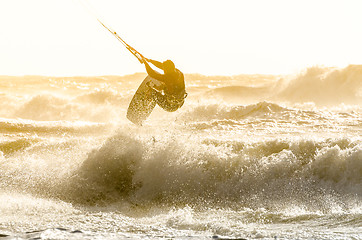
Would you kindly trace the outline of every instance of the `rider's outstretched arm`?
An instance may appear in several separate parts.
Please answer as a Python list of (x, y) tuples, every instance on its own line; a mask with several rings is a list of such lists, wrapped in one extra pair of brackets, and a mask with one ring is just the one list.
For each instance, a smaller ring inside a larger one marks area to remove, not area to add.
[(156, 71), (150, 67), (148, 63), (146, 61), (144, 62), (146, 69), (146, 70), (149, 76), (158, 80), (163, 81), (164, 81), (164, 75), (161, 74)]
[(146, 60), (148, 61), (158, 68), (162, 69), (163, 71), (163, 64), (160, 62), (155, 60), (149, 59)]

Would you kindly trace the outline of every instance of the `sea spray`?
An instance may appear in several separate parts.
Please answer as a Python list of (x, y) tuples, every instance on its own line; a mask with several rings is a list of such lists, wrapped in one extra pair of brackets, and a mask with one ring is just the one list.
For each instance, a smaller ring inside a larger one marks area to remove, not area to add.
[(305, 73), (289, 81), (287, 85), (281, 90), (279, 94), (275, 96), (276, 99), (289, 101), (292, 102), (313, 102), (320, 105), (335, 105), (340, 103), (353, 104), (362, 104), (362, 99), (360, 93), (362, 86), (362, 66), (358, 65), (351, 65), (343, 69), (335, 69), (314, 67), (307, 69)]
[(121, 133), (107, 140), (100, 149), (91, 152), (76, 172), (76, 177), (72, 178), (67, 190), (72, 193), (65, 197), (70, 201), (86, 204), (101, 204), (127, 201), (136, 204), (153, 204), (157, 203), (183, 205), (193, 205), (200, 202), (222, 207), (229, 206), (235, 206), (255, 208), (266, 207), (274, 208), (293, 203), (317, 211), (328, 211), (332, 206), (326, 205), (326, 195), (329, 199), (335, 199), (334, 203), (343, 202), (342, 207), (347, 210), (351, 208), (346, 202), (353, 201), (360, 196), (362, 166), (360, 161), (362, 146), (360, 141), (351, 141), (347, 139), (321, 140), (300, 138), (249, 143), (241, 140), (237, 141), (218, 141), (188, 137), (182, 136), (172, 137), (162, 136), (163, 140), (150, 138), (140, 139)]

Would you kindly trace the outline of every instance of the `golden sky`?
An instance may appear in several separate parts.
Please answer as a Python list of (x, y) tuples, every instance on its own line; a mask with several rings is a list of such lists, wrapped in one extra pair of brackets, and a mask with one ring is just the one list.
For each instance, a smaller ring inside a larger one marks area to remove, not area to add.
[[(349, 64), (362, 64), (362, 13), (362, 1), (356, 0), (181, 0), (85, 0), (104, 22), (118, 32), (123, 39), (147, 57), (159, 60), (173, 59), (178, 68), (187, 73), (199, 73), (209, 75), (231, 75), (245, 73), (290, 74), (315, 65), (344, 67)], [(122, 75), (145, 71), (143, 66), (108, 32), (95, 19), (77, 0), (0, 0), (0, 75), (7, 75), (105, 75)]]

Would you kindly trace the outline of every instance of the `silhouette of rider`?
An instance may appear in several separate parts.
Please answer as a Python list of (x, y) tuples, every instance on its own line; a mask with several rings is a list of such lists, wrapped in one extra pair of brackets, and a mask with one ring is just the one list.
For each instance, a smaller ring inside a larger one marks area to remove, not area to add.
[[(153, 92), (153, 97), (159, 106), (165, 110), (171, 112), (175, 111), (183, 105), (185, 97), (187, 96), (185, 89), (184, 74), (180, 70), (176, 68), (174, 64), (171, 60), (167, 60), (162, 63), (158, 61), (145, 58), (144, 62), (148, 75), (153, 78), (161, 82), (163, 87), (157, 88), (149, 85)], [(151, 68), (148, 62), (152, 63), (156, 67), (163, 70), (164, 74), (158, 72)]]

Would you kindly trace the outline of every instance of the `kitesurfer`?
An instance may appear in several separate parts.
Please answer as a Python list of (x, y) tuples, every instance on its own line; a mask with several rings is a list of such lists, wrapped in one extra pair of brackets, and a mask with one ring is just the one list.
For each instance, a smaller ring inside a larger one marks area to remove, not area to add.
[[(149, 76), (161, 82), (161, 86), (156, 86), (150, 82), (149, 87), (153, 89), (153, 97), (159, 106), (165, 110), (171, 112), (175, 111), (182, 106), (187, 95), (185, 89), (184, 74), (180, 70), (176, 68), (174, 64), (171, 60), (167, 60), (162, 63), (158, 61), (144, 58), (143, 63), (145, 64), (146, 70)], [(164, 74), (159, 73), (150, 67), (149, 63), (151, 63), (158, 68), (163, 70)]]

